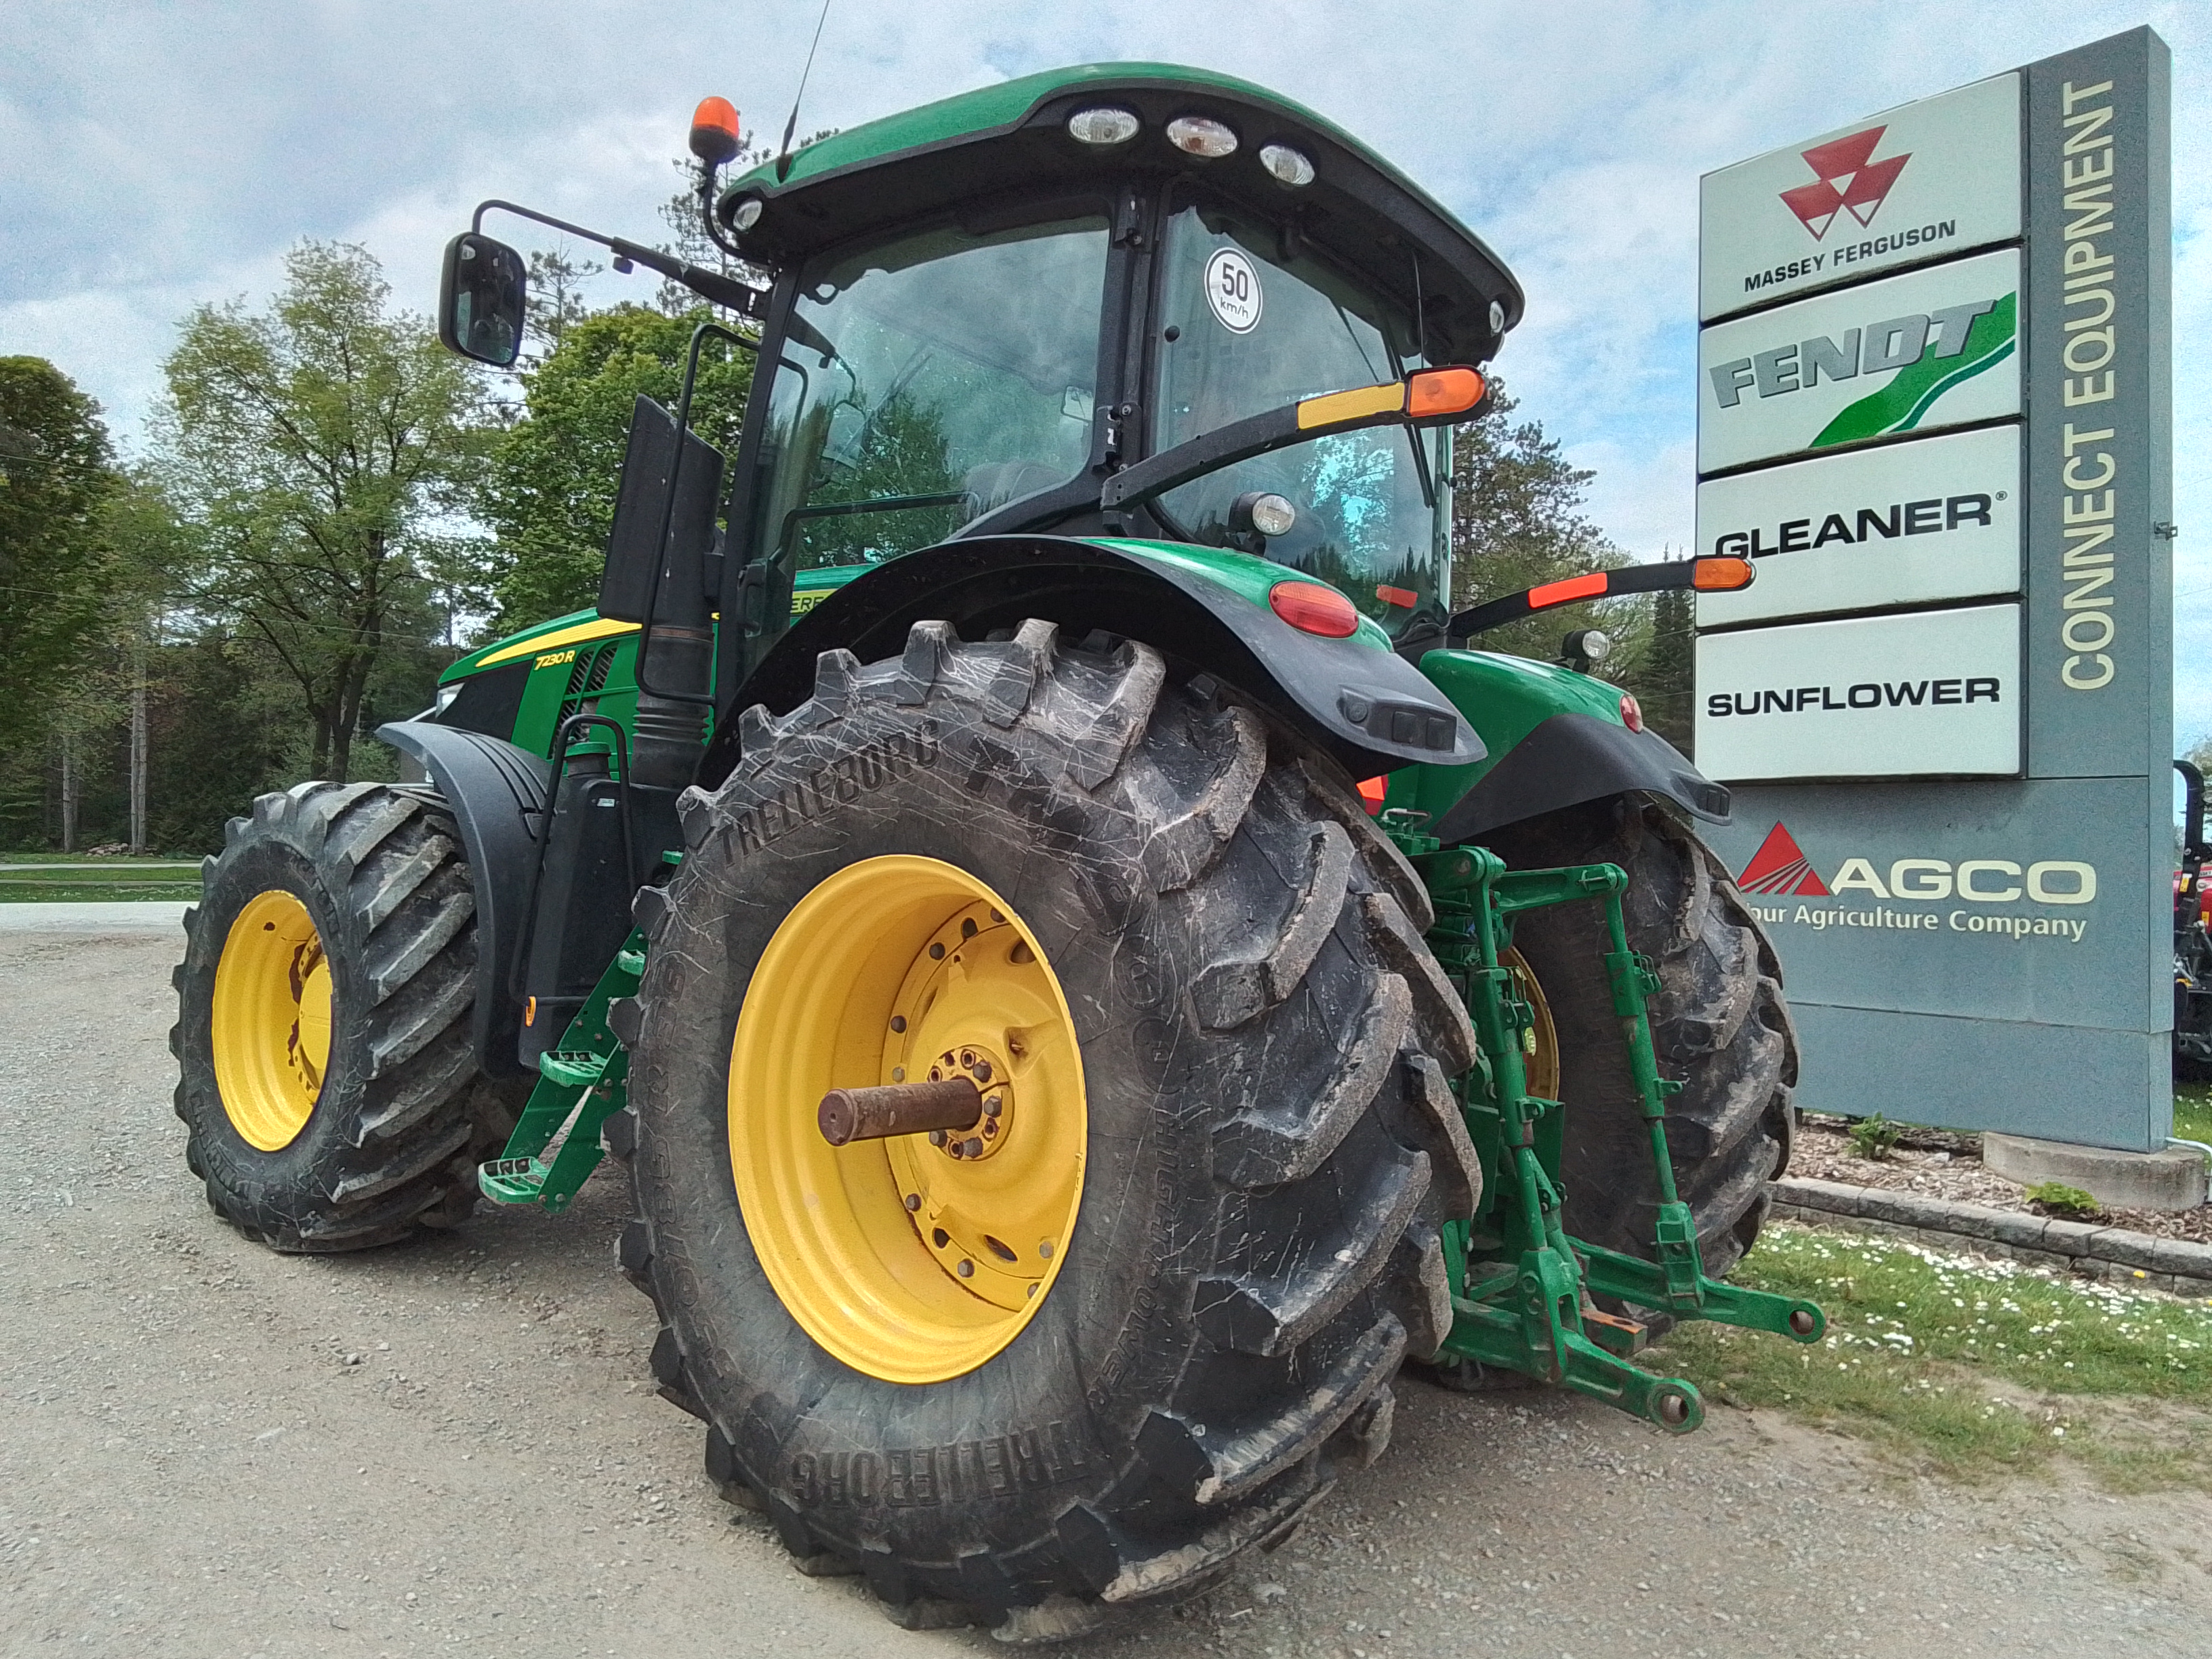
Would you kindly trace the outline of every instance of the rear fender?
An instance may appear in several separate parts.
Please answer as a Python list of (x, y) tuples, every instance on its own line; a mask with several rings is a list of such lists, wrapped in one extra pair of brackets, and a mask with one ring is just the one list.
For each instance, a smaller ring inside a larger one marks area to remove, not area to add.
[(1015, 535), (963, 540), (902, 556), (833, 591), (792, 626), (750, 676), (727, 708), (700, 772), (701, 783), (714, 787), (737, 763), (736, 711), (757, 702), (781, 715), (811, 694), (817, 657), (841, 647), (866, 662), (900, 653), (914, 623), (943, 619), (970, 640), (1035, 617), (1058, 623), (1071, 643), (1097, 629), (1152, 645), (1181, 672), (1208, 672), (1252, 697), (1327, 752), (1354, 778), (1425, 762), (1461, 768), (1484, 757), (1483, 744), (1457, 708), (1418, 670), (1389, 652), (1386, 636), (1368, 626), (1349, 639), (1326, 639), (1290, 628), (1266, 604), (1266, 588), (1298, 573), (1239, 555), (1142, 543)]
[(522, 1008), (509, 971), (527, 926), (529, 890), (538, 856), (538, 829), (544, 822), (550, 769), (549, 761), (482, 732), (416, 720), (385, 724), (375, 735), (422, 765), (454, 816), (471, 873), (477, 922), (477, 984), (471, 1036), (483, 1070), (495, 1077), (520, 1074), (516, 1049)]
[(1425, 811), (1431, 821), (1426, 830), (1449, 843), (1478, 836), (1504, 824), (1611, 795), (1637, 791), (1671, 800), (1698, 818), (1719, 824), (1729, 821), (1729, 792), (1703, 776), (1688, 759), (1654, 731), (1631, 731), (1621, 716), (1620, 687), (1551, 665), (1500, 653), (1437, 649), (1422, 658), (1422, 670), (1476, 726), (1489, 752), (1483, 760), (1465, 767), (1424, 767), (1393, 778), (1387, 804)]

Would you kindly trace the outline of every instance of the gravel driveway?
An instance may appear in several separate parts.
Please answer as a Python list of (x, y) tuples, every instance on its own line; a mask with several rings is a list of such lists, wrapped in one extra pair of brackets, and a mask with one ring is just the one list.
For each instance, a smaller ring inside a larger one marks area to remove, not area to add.
[[(850, 1581), (803, 1579), (757, 1522), (732, 1518), (700, 1479), (698, 1426), (650, 1391), (648, 1305), (613, 1270), (620, 1196), (603, 1174), (565, 1217), (491, 1212), (454, 1235), (356, 1257), (286, 1259), (246, 1243), (211, 1218), (182, 1162), (183, 1131), (170, 1112), (173, 934), (38, 933), (15, 927), (0, 938), (0, 1654), (410, 1656), (473, 1647), (550, 1656), (939, 1655), (1000, 1650), (982, 1632), (902, 1632)], [(2212, 1504), (2198, 1494), (2111, 1498), (2076, 1486), (1953, 1488), (1890, 1476), (1846, 1444), (1766, 1416), (1719, 1409), (1705, 1432), (1677, 1441), (1590, 1403), (1544, 1395), (1466, 1400), (1403, 1381), (1392, 1454), (1344, 1486), (1297, 1540), (1191, 1607), (1146, 1613), (1077, 1652), (1288, 1656), (1832, 1656), (2205, 1655), (2212, 1647)]]

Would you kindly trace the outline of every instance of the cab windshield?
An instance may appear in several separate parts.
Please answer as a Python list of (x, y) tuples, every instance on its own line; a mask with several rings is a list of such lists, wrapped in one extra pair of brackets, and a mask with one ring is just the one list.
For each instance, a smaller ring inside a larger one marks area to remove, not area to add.
[[(1385, 307), (1316, 259), (1284, 252), (1277, 230), (1194, 202), (1173, 214), (1165, 232), (1160, 313), (1156, 318), (1153, 449), (1164, 449), (1234, 422), (1318, 393), (1397, 379), (1424, 365), (1408, 318)], [(1340, 586), (1362, 611), (1397, 635), (1416, 620), (1441, 621), (1449, 612), (1449, 429), (1388, 427), (1322, 437), (1218, 470), (1161, 496), (1159, 505), (1184, 539), (1218, 544), (1227, 540), (1231, 505), (1245, 491), (1273, 492), (1292, 503), (1297, 520), (1288, 533), (1267, 539), (1266, 556)]]
[(1089, 463), (1108, 234), (1103, 215), (981, 234), (947, 227), (817, 263), (804, 270), (769, 404), (753, 544), (787, 571), (872, 563), (943, 540), (963, 525), (1011, 501), (1071, 480)]

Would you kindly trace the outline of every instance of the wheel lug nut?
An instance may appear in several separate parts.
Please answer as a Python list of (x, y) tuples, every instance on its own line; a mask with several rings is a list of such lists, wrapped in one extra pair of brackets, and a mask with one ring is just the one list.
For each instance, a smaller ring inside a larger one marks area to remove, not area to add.
[(962, 1143), (962, 1151), (964, 1156), (972, 1157), (980, 1155), (984, 1149), (981, 1139), (972, 1137)]
[(993, 1076), (993, 1068), (988, 1060), (979, 1060), (975, 1063), (973, 1070), (975, 1077), (979, 1083), (988, 1083)]
[(973, 1261), (963, 1259), (957, 1265), (957, 1271), (959, 1276), (965, 1278), (971, 1277), (974, 1271)]
[(995, 1118), (1003, 1111), (1003, 1102), (1001, 1097), (994, 1096), (985, 1099), (983, 1109), (987, 1116)]
[(909, 1212), (918, 1212), (921, 1201), (918, 1194), (909, 1194), (905, 1195), (903, 1200), (904, 1206)]
[(933, 1146), (942, 1147), (946, 1145), (948, 1137), (945, 1131), (939, 1128), (929, 1131), (928, 1139)]
[(907, 1022), (903, 1015), (894, 1015), (890, 1023), (891, 1030), (895, 1033), (904, 1033), (907, 1029)]

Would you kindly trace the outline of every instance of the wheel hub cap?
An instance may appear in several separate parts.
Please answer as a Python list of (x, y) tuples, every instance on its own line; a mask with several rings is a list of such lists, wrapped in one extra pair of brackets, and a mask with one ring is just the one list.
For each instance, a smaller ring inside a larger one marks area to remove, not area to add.
[(314, 1109), (328, 1070), (332, 1033), (332, 987), (329, 963), (312, 918), (300, 897), (286, 890), (271, 890), (258, 895), (243, 907), (228, 933), (216, 969), (212, 1001), (210, 1031), (218, 1092), (231, 1125), (248, 1144), (264, 1152), (279, 1151), (297, 1138)]
[[(1067, 1004), (1031, 933), (1002, 897), (967, 872), (941, 860), (896, 855), (863, 860), (824, 880), (787, 915), (755, 970), (732, 1044), (729, 1110), (733, 1171), (749, 1237), (783, 1304), (817, 1341), (850, 1365), (887, 1380), (921, 1383), (962, 1375), (1006, 1346), (1034, 1314), (1064, 1260), (1080, 1197), (1088, 1127), (1081, 1059)], [(983, 1110), (973, 1127), (828, 1146), (816, 1124), (817, 1104), (826, 1090), (957, 1078), (975, 1083)]]

